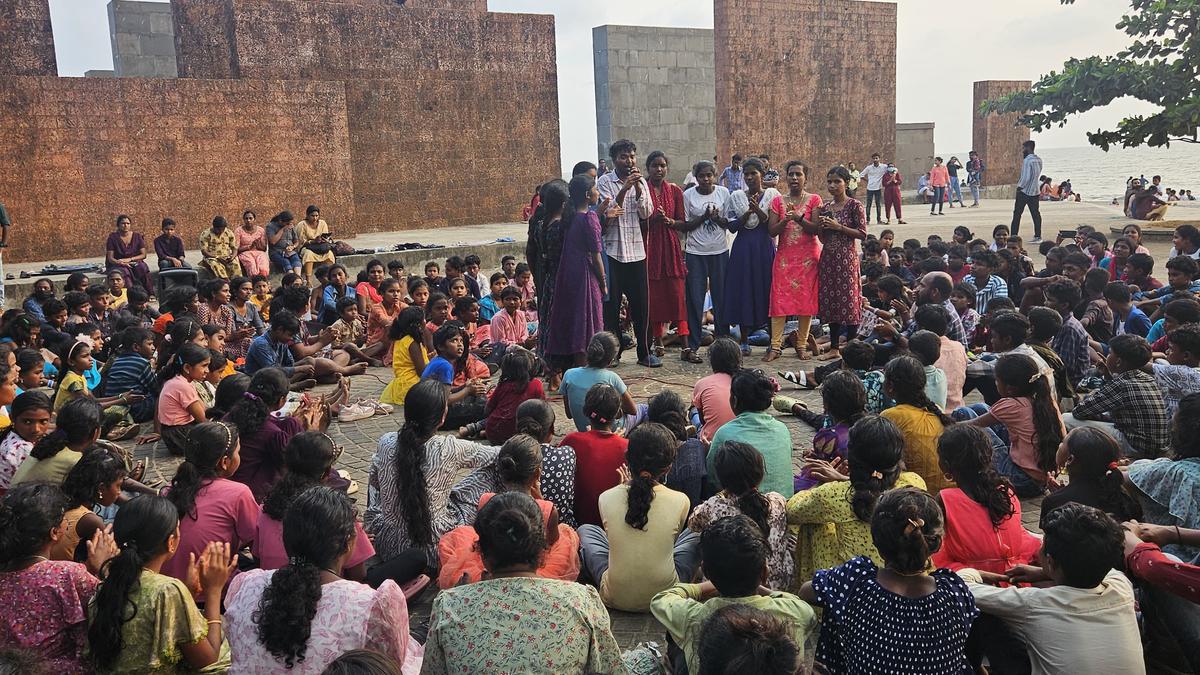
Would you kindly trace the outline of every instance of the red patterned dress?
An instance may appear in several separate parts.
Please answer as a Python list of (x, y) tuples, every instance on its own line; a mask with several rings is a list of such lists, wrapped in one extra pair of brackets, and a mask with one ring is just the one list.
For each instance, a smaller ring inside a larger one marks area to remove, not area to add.
[[(845, 234), (823, 230), (819, 236), (824, 246), (818, 267), (818, 283), (819, 317), (826, 323), (857, 325), (861, 320), (861, 293), (860, 260), (856, 239)], [(840, 212), (833, 201), (825, 203), (823, 208), (832, 211), (835, 219), (842, 225), (866, 233), (866, 215), (863, 203), (849, 197)]]
[[(779, 237), (773, 268), (769, 313), (771, 317), (810, 316), (817, 314), (818, 306), (818, 269), (822, 251), (822, 245), (817, 235), (804, 232), (800, 224), (789, 221)], [(795, 204), (792, 213), (802, 213), (805, 220), (814, 223), (823, 201), (818, 195), (810, 194), (804, 204)]]
[(668, 218), (678, 221), (685, 220), (682, 190), (675, 184), (664, 181), (657, 186), (649, 182), (649, 191), (652, 202), (652, 216), (647, 220), (646, 239), (647, 269), (649, 306), (648, 319), (651, 324), (686, 321), (686, 310), (684, 302), (684, 285), (687, 273), (682, 250), (676, 230), (666, 225), (665, 220), (659, 213), (660, 209)]

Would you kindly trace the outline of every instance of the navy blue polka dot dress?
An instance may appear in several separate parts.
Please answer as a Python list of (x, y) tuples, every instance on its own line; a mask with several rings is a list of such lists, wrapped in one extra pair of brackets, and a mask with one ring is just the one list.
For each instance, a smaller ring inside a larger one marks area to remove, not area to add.
[(878, 570), (870, 558), (859, 556), (838, 567), (817, 571), (811, 584), (824, 613), (816, 659), (834, 673), (868, 674), (899, 673), (910, 675), (941, 675), (973, 672), (965, 657), (964, 648), (972, 622), (979, 613), (967, 584), (953, 572), (941, 568), (932, 573), (937, 590), (922, 598), (907, 598), (886, 590), (877, 581)]

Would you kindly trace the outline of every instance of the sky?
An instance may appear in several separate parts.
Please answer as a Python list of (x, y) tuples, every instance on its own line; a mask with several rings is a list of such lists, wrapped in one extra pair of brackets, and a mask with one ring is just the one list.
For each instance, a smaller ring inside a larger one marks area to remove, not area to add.
[[(1044, 73), (1059, 69), (1068, 58), (1115, 54), (1131, 40), (1114, 26), (1129, 6), (1129, 0), (1076, 0), (1073, 5), (1061, 5), (1058, 0), (970, 0), (965, 3), (933, 3), (928, 0), (898, 0), (897, 122), (935, 122), (935, 144), (939, 154), (964, 153), (971, 144), (972, 82), (987, 79), (1037, 79)], [(596, 154), (596, 138), (591, 28), (605, 24), (713, 28), (712, 0), (601, 0), (489, 0), (490, 11), (555, 14), (563, 163), (565, 167)], [(112, 65), (107, 23), (107, 0), (50, 0), (60, 76), (78, 76), (90, 69), (110, 69)], [(1086, 132), (1112, 128), (1123, 117), (1155, 111), (1152, 104), (1121, 98), (1109, 106), (1077, 117), (1066, 125), (1034, 136), (1042, 148), (1087, 146)], [(870, 35), (859, 45), (845, 45), (842, 51), (848, 58), (870, 48)]]

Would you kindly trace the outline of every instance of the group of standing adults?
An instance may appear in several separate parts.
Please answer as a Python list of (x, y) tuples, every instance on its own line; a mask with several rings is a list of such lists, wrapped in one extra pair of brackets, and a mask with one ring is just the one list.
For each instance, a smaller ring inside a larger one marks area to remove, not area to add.
[(542, 187), (540, 203), (529, 225), (536, 252), (530, 259), (539, 292), (543, 355), (555, 370), (582, 364), (589, 337), (602, 328), (620, 335), (625, 324), (632, 325), (639, 366), (661, 367), (661, 337), (672, 323), (686, 340), (681, 357), (697, 364), (706, 312), (711, 307), (715, 335), (727, 335), (738, 326), (743, 353), (750, 354), (749, 334), (766, 325), (771, 327), (771, 345), (763, 360), (770, 361), (780, 357), (787, 317), (800, 320), (794, 343), (799, 354), (805, 357), (811, 318), (818, 315), (832, 326), (831, 358), (836, 356), (842, 328), (852, 335), (861, 317), (859, 257), (856, 241), (866, 238), (867, 218), (863, 204), (850, 195), (851, 173), (846, 167), (836, 166), (825, 175), (828, 200), (809, 191), (810, 170), (802, 161), (790, 161), (785, 167), (786, 193), (766, 184), (771, 172), (761, 159), (740, 157), (719, 177), (715, 163), (701, 160), (691, 168), (695, 183), (685, 191), (667, 180), (670, 159), (659, 150), (649, 154), (643, 175), (635, 143), (622, 139), (609, 147), (613, 170), (596, 178), (597, 168), (586, 161), (576, 165), (571, 183), (552, 181)]
[[(224, 216), (214, 217), (209, 228), (202, 231), (199, 238), (200, 260), (195, 267), (187, 261), (184, 242), (176, 233), (176, 221), (165, 217), (161, 225), (161, 234), (152, 241), (160, 273), (191, 272), (191, 284), (195, 284), (195, 269), (203, 269), (216, 278), (230, 279), (239, 276), (270, 276), (272, 263), (278, 271), (301, 273), (308, 279), (315, 264), (335, 262), (334, 245), (329, 227), (321, 217), (320, 209), (316, 205), (307, 207), (306, 218), (298, 224), (290, 211), (284, 211), (275, 216), (265, 228), (257, 224), (257, 214), (252, 210), (243, 211), (241, 227), (232, 228)], [(147, 242), (143, 234), (134, 231), (130, 215), (117, 216), (115, 229), (106, 240), (106, 271), (119, 270), (127, 287), (140, 286), (151, 296), (155, 295), (149, 267)]]

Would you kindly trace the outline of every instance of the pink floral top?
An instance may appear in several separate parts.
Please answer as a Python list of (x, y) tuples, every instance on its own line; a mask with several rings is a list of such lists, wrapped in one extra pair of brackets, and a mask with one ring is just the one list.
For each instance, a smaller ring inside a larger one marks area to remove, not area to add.
[(83, 658), (86, 641), (86, 608), (96, 590), (99, 581), (89, 573), (84, 564), (67, 561), (43, 561), (21, 570), (0, 573), (0, 624), (0, 648), (19, 648), (29, 650), (48, 662), (49, 671), (60, 675), (91, 672)]
[(319, 674), (334, 660), (346, 651), (366, 648), (381, 652), (402, 664), (404, 673), (419, 673), (424, 649), (409, 636), (409, 620), (405, 598), (399, 587), (391, 580), (385, 581), (377, 590), (358, 582), (343, 580), (323, 585), (302, 661), (297, 661), (292, 669), (286, 671), (282, 660), (276, 659), (259, 641), (254, 615), (258, 612), (260, 600), (276, 571), (254, 570), (238, 575), (230, 584), (227, 596), (224, 628), (233, 658), (231, 671), (248, 675), (286, 672), (294, 675)]
[(33, 444), (25, 440), (14, 430), (10, 430), (0, 442), (0, 495), (2, 495), (10, 488), (12, 479), (20, 465), (29, 457)]
[(490, 328), (492, 343), (515, 344), (522, 345), (529, 338), (528, 319), (526, 312), (518, 309), (513, 317), (505, 309), (495, 314), (491, 320)]

